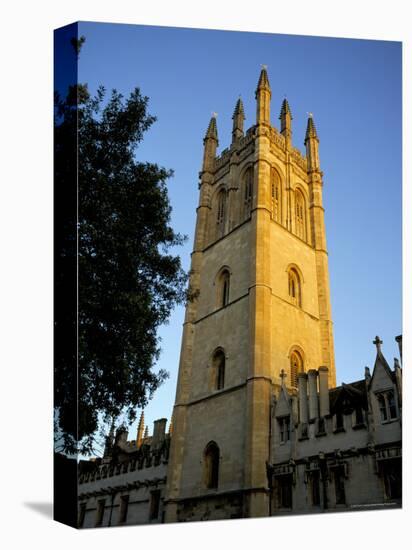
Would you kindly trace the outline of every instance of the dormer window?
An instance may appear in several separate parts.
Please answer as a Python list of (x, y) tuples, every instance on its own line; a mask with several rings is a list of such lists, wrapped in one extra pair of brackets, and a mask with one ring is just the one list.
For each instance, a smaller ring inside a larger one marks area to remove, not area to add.
[(280, 437), (280, 441), (281, 443), (285, 443), (290, 440), (290, 416), (285, 416), (278, 419)]
[(381, 419), (382, 423), (383, 422), (389, 421), (397, 418), (397, 410), (395, 401), (394, 390), (388, 390), (388, 391), (380, 393), (376, 395), (379, 407)]
[(345, 430), (344, 426), (344, 422), (343, 413), (340, 411), (336, 411), (335, 418), (335, 425), (334, 432), (346, 431)]
[(356, 425), (360, 425), (364, 423), (364, 419), (362, 407), (358, 406), (355, 408), (355, 417)]

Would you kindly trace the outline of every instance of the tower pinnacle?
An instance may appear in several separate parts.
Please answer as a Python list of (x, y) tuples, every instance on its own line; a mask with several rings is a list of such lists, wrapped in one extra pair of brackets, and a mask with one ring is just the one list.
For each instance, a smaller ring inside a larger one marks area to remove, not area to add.
[(211, 118), (203, 141), (204, 145), (203, 170), (207, 172), (213, 170), (216, 154), (216, 150), (218, 145), (218, 141), (217, 126), (216, 121), (217, 113), (213, 113)]
[(217, 113), (213, 113), (213, 114), (209, 123), (204, 140), (211, 139), (218, 140), (217, 129), (216, 121)]
[(136, 444), (138, 448), (141, 446), (143, 438), (144, 428), (144, 411), (143, 409), (140, 417), (137, 431)]
[(270, 85), (267, 72), (267, 67), (266, 65), (262, 65), (262, 67), (260, 75), (256, 92), (257, 95), (261, 89), (271, 92)]
[(292, 119), (293, 119), (290, 107), (286, 97), (285, 97), (282, 103), (281, 109), (279, 117), (281, 124), (281, 133), (285, 138), (287, 145), (290, 146), (292, 133), (291, 124)]
[(257, 102), (257, 124), (263, 124), (270, 125), (270, 108), (271, 92), (266, 66), (262, 66), (262, 68), (259, 79), (255, 95)]
[(243, 103), (240, 96), (236, 104), (234, 112), (232, 117), (233, 121), (232, 138), (232, 143), (236, 141), (242, 137), (244, 132), (244, 121), (245, 119)]
[(310, 172), (319, 171), (320, 166), (319, 157), (319, 153), (318, 149), (319, 141), (316, 129), (314, 122), (312, 113), (309, 113), (304, 143), (306, 147), (307, 156), (308, 162), (308, 168)]
[(312, 113), (309, 113), (309, 115), (306, 132), (304, 144), (306, 145), (308, 140), (312, 138), (316, 139), (319, 142), (316, 129), (314, 122)]

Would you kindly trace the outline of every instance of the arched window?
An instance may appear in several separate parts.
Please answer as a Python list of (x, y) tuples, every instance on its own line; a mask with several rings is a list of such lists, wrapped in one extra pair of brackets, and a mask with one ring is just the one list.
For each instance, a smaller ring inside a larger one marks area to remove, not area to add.
[(295, 195), (295, 220), (296, 232), (297, 236), (306, 241), (306, 220), (305, 205), (305, 201), (303, 196), (300, 190), (296, 190)]
[(299, 373), (304, 371), (302, 358), (299, 352), (293, 351), (290, 356), (290, 378), (292, 387), (297, 387), (297, 378)]
[(252, 206), (253, 188), (253, 170), (250, 166), (246, 171), (244, 177), (244, 219), (250, 218)]
[(301, 283), (299, 275), (295, 269), (291, 268), (288, 273), (288, 290), (289, 296), (293, 304), (301, 308)]
[(217, 238), (222, 237), (224, 233), (226, 213), (226, 194), (225, 190), (221, 190), (218, 195), (217, 202), (217, 215), (216, 219), (217, 229), (216, 236)]
[(224, 388), (225, 376), (225, 353), (220, 349), (214, 353), (212, 364), (213, 372), (214, 389), (219, 390)]
[(280, 223), (281, 221), (281, 204), (280, 183), (280, 179), (278, 174), (276, 170), (272, 168), (271, 173), (271, 207), (272, 219)]
[(204, 452), (204, 479), (206, 488), (218, 488), (219, 469), (219, 465), (220, 453), (219, 448), (215, 442), (211, 440), (207, 445)]
[(226, 306), (229, 302), (230, 280), (230, 275), (228, 270), (224, 270), (221, 275), (220, 278), (220, 307), (222, 307)]

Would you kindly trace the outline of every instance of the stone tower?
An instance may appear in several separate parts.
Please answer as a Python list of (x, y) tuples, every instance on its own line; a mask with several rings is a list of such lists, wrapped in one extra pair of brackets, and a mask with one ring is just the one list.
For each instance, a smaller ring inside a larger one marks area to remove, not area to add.
[(212, 117), (205, 136), (203, 163), (200, 175), (200, 194), (192, 258), (190, 285), (197, 297), (187, 305), (184, 325), (173, 423), (174, 427), (168, 474), (168, 488), (166, 496), (166, 521), (268, 516), (269, 511), (266, 463), (269, 459), (271, 402), (286, 373), (286, 385), (292, 393), (296, 390), (299, 373), (327, 366), (329, 374), (329, 386), (336, 386), (327, 253), (322, 198), (322, 173), (320, 169), (318, 150), (319, 142), (313, 118), (309, 117), (305, 139), (306, 157), (292, 145), (292, 114), (287, 99), (283, 101), (280, 114), (280, 131), (270, 124), (271, 91), (267, 71), (263, 67), (256, 91), (256, 123), (244, 133), (244, 106), (239, 98), (233, 112), (232, 144), (217, 157), (218, 136), (216, 118)]

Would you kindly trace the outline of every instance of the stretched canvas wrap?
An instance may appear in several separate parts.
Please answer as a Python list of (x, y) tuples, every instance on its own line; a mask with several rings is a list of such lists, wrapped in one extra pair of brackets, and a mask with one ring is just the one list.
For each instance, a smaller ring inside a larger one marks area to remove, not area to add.
[(55, 30), (55, 192), (55, 520), (82, 528), (400, 508), (402, 496), (401, 155), (401, 43), (393, 42), (80, 22)]

